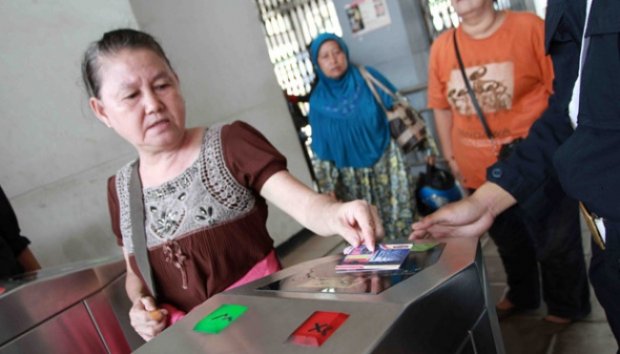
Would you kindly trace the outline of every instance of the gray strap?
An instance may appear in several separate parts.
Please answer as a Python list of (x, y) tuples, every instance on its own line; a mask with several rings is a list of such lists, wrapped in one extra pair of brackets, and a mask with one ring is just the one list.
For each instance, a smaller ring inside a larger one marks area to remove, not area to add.
[(129, 184), (129, 206), (134, 253), (137, 265), (144, 280), (152, 296), (156, 299), (157, 295), (148, 258), (146, 240), (145, 226), (144, 205), (142, 187), (138, 171), (139, 165), (139, 161), (137, 161), (132, 168)]

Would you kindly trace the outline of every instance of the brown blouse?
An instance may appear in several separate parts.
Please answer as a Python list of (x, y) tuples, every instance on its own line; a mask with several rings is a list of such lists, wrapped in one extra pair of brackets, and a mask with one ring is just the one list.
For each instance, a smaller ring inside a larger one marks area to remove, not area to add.
[[(160, 302), (169, 303), (187, 312), (213, 295), (224, 290), (238, 280), (273, 249), (273, 241), (266, 230), (267, 204), (259, 194), (264, 183), (275, 173), (286, 169), (286, 159), (257, 130), (242, 121), (206, 129), (200, 157), (182, 174), (160, 186), (143, 190), (145, 209), (145, 227), (149, 259)], [(112, 225), (118, 244), (123, 246), (130, 256), (130, 263), (134, 272), (140, 275), (133, 253), (128, 197), (128, 188), (133, 160), (108, 180), (108, 201)]]

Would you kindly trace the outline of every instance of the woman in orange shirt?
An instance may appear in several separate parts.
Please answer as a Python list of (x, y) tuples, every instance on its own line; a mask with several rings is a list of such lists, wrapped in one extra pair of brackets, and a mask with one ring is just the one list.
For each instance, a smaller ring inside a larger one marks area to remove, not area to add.
[[(550, 58), (544, 54), (544, 22), (533, 14), (494, 10), (493, 0), (452, 0), (452, 5), (462, 21), (459, 28), (442, 34), (433, 44), (430, 58), (428, 104), (434, 111), (436, 126), (443, 153), (452, 171), (470, 191), (476, 190), (486, 179), (486, 168), (496, 162), (500, 146), (526, 136), (530, 127), (546, 108), (548, 99), (552, 92), (553, 68)], [(498, 216), (488, 233), (497, 245), (507, 274), (508, 291), (496, 306), (500, 317), (520, 311), (538, 308), (540, 301), (538, 262), (541, 268), (543, 294), (548, 310), (547, 321), (565, 323), (584, 317), (590, 312), (589, 292), (581, 243), (577, 202), (566, 197), (549, 216), (543, 219), (528, 219), (515, 207)], [(455, 40), (457, 41), (465, 72), (492, 135), (492, 140), (488, 135), (469, 95), (456, 55)]]

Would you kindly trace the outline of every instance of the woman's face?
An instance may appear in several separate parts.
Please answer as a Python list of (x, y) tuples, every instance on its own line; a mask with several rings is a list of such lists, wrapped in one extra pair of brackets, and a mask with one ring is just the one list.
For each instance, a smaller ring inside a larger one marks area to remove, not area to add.
[(140, 151), (148, 151), (155, 152), (176, 146), (183, 137), (185, 129), (185, 107), (177, 76), (162, 58), (149, 49), (124, 49), (115, 54), (101, 57), (99, 61), (100, 66), (98, 74), (101, 83), (100, 98), (91, 98), (89, 102), (97, 117)]
[(346, 72), (348, 65), (346, 55), (336, 41), (332, 40), (328, 40), (320, 46), (318, 53), (317, 62), (324, 75), (332, 79), (338, 79)]

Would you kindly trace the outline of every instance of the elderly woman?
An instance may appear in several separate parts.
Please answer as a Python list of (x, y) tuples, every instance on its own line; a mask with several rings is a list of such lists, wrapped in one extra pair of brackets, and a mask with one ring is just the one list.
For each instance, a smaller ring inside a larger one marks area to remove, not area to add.
[[(363, 243), (374, 247), (375, 239), (383, 233), (376, 211), (365, 201), (341, 203), (327, 196), (315, 193), (290, 175), (286, 168), (286, 160), (259, 132), (242, 122), (206, 128), (185, 128), (185, 106), (177, 75), (159, 44), (149, 34), (129, 29), (120, 29), (107, 33), (87, 49), (83, 61), (83, 78), (90, 96), (89, 104), (98, 119), (136, 148), (139, 158), (129, 163), (109, 179), (108, 192), (113, 231), (123, 248), (127, 265), (126, 290), (133, 305), (130, 311), (132, 326), (147, 341), (165, 328), (168, 312), (160, 309), (162, 316), (151, 316), (159, 304), (169, 304), (185, 312), (219, 292), (277, 271), (280, 265), (274, 253), (273, 242), (266, 229), (267, 209), (265, 199), (271, 201), (306, 227), (320, 235), (340, 235), (353, 246)], [(149, 263), (158, 296), (154, 299), (136, 262), (137, 247), (131, 234), (144, 227)], [(130, 200), (143, 201), (144, 225), (131, 221)], [(137, 193), (131, 191), (136, 182), (141, 184)]]
[[(313, 165), (321, 192), (335, 195), (338, 199), (346, 201), (358, 199), (363, 199), (377, 206), (386, 232), (386, 237), (391, 239), (407, 237), (410, 232), (410, 223), (413, 219), (415, 210), (415, 189), (413, 177), (408, 171), (401, 150), (391, 138), (386, 114), (366, 83), (358, 67), (349, 64), (349, 53), (346, 45), (340, 37), (330, 33), (322, 33), (310, 43), (310, 56), (318, 79), (311, 93), (309, 119), (312, 130), (312, 150), (315, 156)], [(386, 78), (373, 68), (366, 66), (367, 72), (395, 93), (396, 89)], [(386, 109), (393, 109), (392, 97), (387, 93), (376, 89)]]

